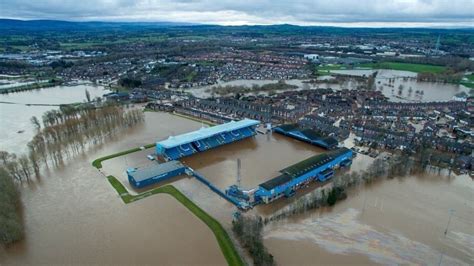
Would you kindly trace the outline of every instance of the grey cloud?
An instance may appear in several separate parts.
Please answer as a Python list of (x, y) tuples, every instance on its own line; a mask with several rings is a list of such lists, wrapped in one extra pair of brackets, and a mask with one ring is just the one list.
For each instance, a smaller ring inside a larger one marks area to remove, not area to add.
[(100, 20), (137, 21), (173, 21), (230, 24), (261, 24), (284, 23), (302, 24), (361, 23), (380, 23), (388, 25), (404, 23), (447, 24), (467, 26), (474, 26), (474, 1), (470, 0), (323, 0), (296, 0), (292, 1), (282, 0), (200, 0), (196, 1), (188, 0), (91, 0), (60, 1), (56, 0), (1, 0), (0, 5), (0, 17), (28, 19)]

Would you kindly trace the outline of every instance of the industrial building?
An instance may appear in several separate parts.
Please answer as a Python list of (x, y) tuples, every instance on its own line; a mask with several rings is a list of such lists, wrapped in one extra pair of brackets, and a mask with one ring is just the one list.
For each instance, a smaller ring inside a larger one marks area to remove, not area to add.
[(173, 177), (185, 174), (187, 168), (181, 162), (177, 161), (171, 161), (159, 164), (154, 164), (151, 166), (144, 168), (131, 168), (127, 169), (127, 174), (129, 182), (131, 185), (137, 188), (142, 188), (149, 185), (163, 181), (167, 180)]
[(337, 148), (338, 142), (335, 138), (331, 137), (326, 137), (320, 134), (314, 130), (306, 128), (301, 128), (295, 124), (288, 124), (286, 125), (282, 125), (274, 128), (274, 131), (281, 134), (303, 141), (310, 143), (310, 144), (325, 148), (326, 149), (332, 149)]
[(259, 185), (254, 195), (255, 203), (259, 202), (268, 203), (283, 196), (287, 196), (288, 197), (294, 194), (296, 190), (312, 181), (325, 181), (332, 177), (336, 168), (349, 166), (352, 162), (353, 152), (345, 147), (322, 154), (316, 155), (298, 163), (279, 171), (282, 174)]
[(206, 128), (202, 128), (198, 130), (176, 136), (171, 136), (167, 139), (156, 143), (156, 154), (167, 160), (174, 160), (200, 152), (247, 138), (256, 134), (256, 128), (260, 123), (258, 120), (244, 119), (239, 121), (234, 121)]

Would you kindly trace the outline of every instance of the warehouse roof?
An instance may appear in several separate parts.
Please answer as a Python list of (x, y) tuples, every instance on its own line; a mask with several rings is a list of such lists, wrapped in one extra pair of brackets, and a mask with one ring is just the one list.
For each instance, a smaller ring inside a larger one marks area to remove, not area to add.
[(151, 166), (144, 168), (142, 168), (127, 170), (128, 174), (133, 177), (136, 182), (138, 182), (152, 178), (169, 172), (172, 171), (185, 167), (181, 162), (177, 161), (171, 161), (167, 162), (158, 164), (154, 164)]
[(206, 128), (202, 128), (198, 130), (175, 136), (171, 136), (167, 139), (156, 143), (165, 148), (171, 148), (188, 143), (199, 140), (211, 137), (220, 133), (236, 130), (247, 127), (254, 126), (260, 124), (258, 120), (244, 119), (239, 121), (231, 121), (227, 123), (222, 124)]

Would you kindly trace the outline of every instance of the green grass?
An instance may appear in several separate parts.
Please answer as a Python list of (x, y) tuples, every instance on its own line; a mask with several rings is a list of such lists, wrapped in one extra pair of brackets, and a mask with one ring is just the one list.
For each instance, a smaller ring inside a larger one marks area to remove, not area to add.
[(470, 82), (474, 82), (474, 74), (470, 74), (465, 76)]
[(472, 89), (474, 88), (474, 74), (471, 74), (463, 76), (468, 79), (466, 80), (468, 81), (461, 81), (460, 84)]
[(315, 70), (317, 73), (322, 74), (329, 74), (331, 70), (341, 70), (346, 69), (346, 67), (342, 65), (338, 64), (333, 64), (335, 65), (329, 65), (317, 66)]
[(460, 82), (460, 84), (465, 86), (466, 87), (473, 89), (474, 89), (474, 83), (472, 82)]
[(45, 88), (52, 87), (59, 85), (63, 82), (62, 81), (52, 82), (47, 81), (45, 82), (39, 82), (26, 85), (16, 86), (18, 87), (12, 87), (8, 88), (0, 89), (0, 93), (4, 94), (5, 93), (9, 93), (25, 91), (39, 89)]
[(150, 190), (146, 192), (136, 195), (130, 195), (126, 188), (113, 176), (108, 176), (107, 178), (110, 183), (115, 189), (122, 199), (124, 203), (128, 204), (137, 200), (156, 194), (162, 193), (171, 195), (208, 226), (214, 234), (221, 250), (229, 266), (230, 265), (244, 265), (244, 264), (229, 236), (220, 223), (208, 214), (188, 198), (172, 185), (168, 185)]
[(389, 69), (405, 71), (409, 71), (418, 73), (422, 72), (429, 73), (440, 73), (445, 71), (447, 67), (441, 66), (432, 65), (424, 64), (402, 63), (396, 62), (382, 62), (378, 63), (367, 63), (361, 64), (358, 66), (363, 67), (378, 69)]
[[(92, 163), (92, 167), (93, 166), (98, 169), (102, 168), (102, 162), (113, 158), (125, 155), (131, 153), (136, 152), (141, 150), (140, 147), (136, 147), (138, 148), (134, 148), (120, 152), (106, 156), (95, 159)], [(147, 149), (151, 148), (155, 146), (155, 143), (151, 143), (151, 144), (144, 145), (145, 149)]]
[(193, 71), (191, 71), (187, 76), (186, 74), (185, 80), (189, 82), (192, 82), (197, 75), (197, 72)]

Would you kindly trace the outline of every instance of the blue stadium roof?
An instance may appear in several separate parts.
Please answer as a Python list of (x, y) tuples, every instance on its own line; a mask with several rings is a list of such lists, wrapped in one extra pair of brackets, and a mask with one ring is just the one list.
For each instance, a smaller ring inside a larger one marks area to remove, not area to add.
[(231, 121), (227, 123), (222, 124), (206, 128), (202, 128), (198, 130), (191, 132), (175, 136), (171, 136), (167, 139), (156, 143), (160, 146), (167, 149), (195, 141), (203, 139), (225, 132), (229, 132), (233, 130), (237, 130), (243, 128), (253, 126), (260, 124), (260, 121), (256, 120), (245, 119), (238, 121)]

